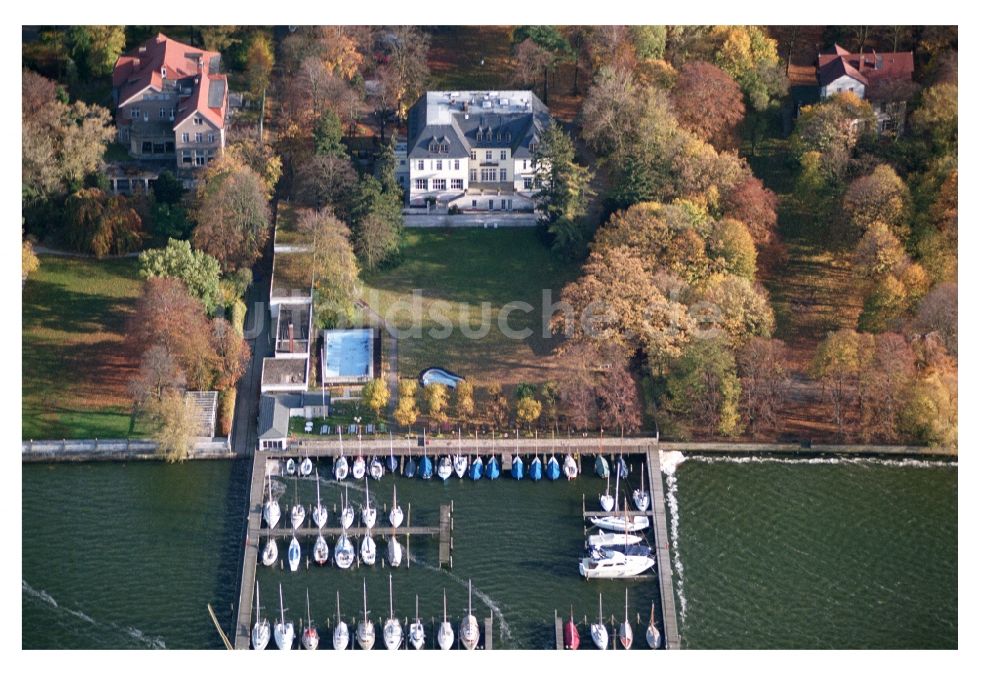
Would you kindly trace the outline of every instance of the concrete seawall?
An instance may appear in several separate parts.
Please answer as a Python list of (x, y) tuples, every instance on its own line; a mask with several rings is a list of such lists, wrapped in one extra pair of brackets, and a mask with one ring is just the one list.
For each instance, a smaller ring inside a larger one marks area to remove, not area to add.
[[(96, 439), (92, 440), (30, 440), (22, 441), (22, 462), (74, 462), (109, 461), (163, 460), (157, 451), (157, 442), (146, 439)], [(197, 439), (189, 453), (188, 459), (225, 459), (234, 458), (236, 454), (229, 450), (229, 440), (225, 437)]]

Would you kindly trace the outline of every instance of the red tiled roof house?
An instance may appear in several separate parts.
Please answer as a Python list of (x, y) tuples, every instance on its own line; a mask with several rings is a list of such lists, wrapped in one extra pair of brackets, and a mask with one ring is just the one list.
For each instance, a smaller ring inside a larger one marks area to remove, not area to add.
[(119, 141), (127, 146), (133, 159), (175, 160), (178, 169), (190, 169), (204, 166), (224, 150), (228, 91), (227, 75), (220, 73), (220, 53), (195, 48), (159, 34), (119, 58), (113, 70), (113, 92)]
[(915, 86), (912, 82), (914, 66), (913, 52), (871, 52), (853, 53), (836, 44), (831, 49), (818, 55), (817, 66), (820, 98), (825, 98), (842, 92), (853, 92), (860, 98), (870, 100), (879, 122), (879, 131), (886, 131), (895, 128), (905, 115), (905, 102), (914, 92)]

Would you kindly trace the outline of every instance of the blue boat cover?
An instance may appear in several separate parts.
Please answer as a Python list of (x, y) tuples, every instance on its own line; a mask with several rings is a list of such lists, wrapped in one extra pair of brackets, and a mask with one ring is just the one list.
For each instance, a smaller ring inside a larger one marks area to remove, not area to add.
[(411, 478), (416, 475), (417, 469), (416, 463), (411, 456), (405, 464), (404, 473), (406, 477)]
[(602, 455), (598, 455), (595, 460), (595, 472), (597, 476), (603, 479), (608, 477), (610, 471), (608, 463), (606, 459)]
[(420, 459), (419, 468), (420, 477), (424, 479), (431, 479), (434, 470), (433, 463), (426, 455)]
[(529, 467), (528, 473), (530, 478), (535, 481), (539, 481), (542, 477), (542, 467), (541, 460), (536, 456), (532, 461)]
[(559, 463), (554, 454), (549, 460), (546, 467), (546, 475), (551, 480), (557, 480), (560, 475), (560, 468)]
[(391, 474), (395, 473), (399, 467), (399, 463), (397, 459), (394, 455), (390, 454), (386, 462), (386, 466), (387, 472)]
[[(491, 456), (486, 465), (486, 477), (491, 480), (499, 478), (501, 471), (500, 466), (495, 456)], [(521, 476), (515, 476), (515, 478), (521, 478), (523, 475), (523, 463), (519, 465)], [(512, 465), (512, 474), (514, 473), (514, 469)], [(517, 462), (520, 462), (519, 457)]]
[(629, 471), (627, 466), (622, 456), (620, 456), (618, 460), (618, 470), (619, 476), (623, 479), (628, 477)]
[(524, 476), (524, 464), (522, 459), (518, 456), (516, 456), (512, 463), (511, 472), (511, 476), (517, 480), (521, 480)]
[(477, 481), (482, 478), (484, 469), (482, 460), (477, 456), (472, 462), (469, 469), (469, 475), (472, 480)]

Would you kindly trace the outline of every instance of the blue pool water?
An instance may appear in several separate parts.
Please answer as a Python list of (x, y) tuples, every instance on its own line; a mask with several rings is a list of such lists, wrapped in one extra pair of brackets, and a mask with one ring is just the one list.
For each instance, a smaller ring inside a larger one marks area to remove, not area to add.
[(354, 377), (371, 375), (371, 361), (373, 346), (373, 337), (371, 329), (336, 329), (325, 331), (325, 357), (326, 379), (331, 380), (341, 377)]

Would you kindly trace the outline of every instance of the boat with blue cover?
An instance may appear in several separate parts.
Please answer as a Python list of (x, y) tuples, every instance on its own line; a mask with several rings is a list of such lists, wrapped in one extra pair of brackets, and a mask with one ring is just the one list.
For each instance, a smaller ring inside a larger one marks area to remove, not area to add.
[[(500, 465), (495, 456), (491, 456), (487, 463), (486, 462), (485, 473), (486, 477), (491, 480), (495, 480), (500, 477), (501, 470)], [(515, 474), (515, 468), (512, 464), (511, 472), (515, 479), (520, 479), (523, 475), (523, 464), (518, 457), (517, 459), (520, 475)]]
[(386, 461), (385, 466), (386, 469), (389, 474), (395, 474), (400, 467), (400, 463), (394, 454), (392, 436), (390, 432), (390, 453)]
[(629, 474), (629, 470), (624, 460), (623, 456), (620, 455), (617, 462), (617, 469), (619, 477), (623, 479), (627, 478)]
[(484, 463), (478, 455), (473, 461), (469, 469), (469, 476), (473, 481), (477, 481), (482, 478), (484, 471)]
[(609, 465), (607, 460), (602, 454), (595, 457), (595, 472), (598, 477), (603, 478), (608, 478), (610, 473)]
[(426, 480), (431, 479), (434, 473), (434, 464), (432, 460), (425, 455), (419, 460), (418, 470), (420, 477)]
[[(523, 461), (518, 455), (513, 459), (511, 467), (511, 476), (516, 480), (520, 480), (524, 478), (525, 470)], [(495, 458), (491, 458), (493, 461)]]
[(528, 475), (533, 481), (537, 481), (541, 480), (543, 472), (542, 469), (542, 463), (536, 454), (536, 457), (532, 460), (528, 470)]
[(561, 475), (560, 465), (554, 454), (553, 456), (547, 460), (545, 473), (548, 479), (553, 480), (557, 480)]

